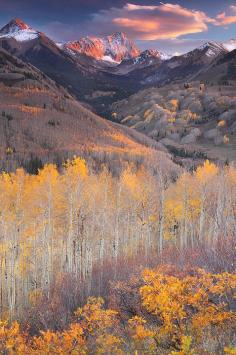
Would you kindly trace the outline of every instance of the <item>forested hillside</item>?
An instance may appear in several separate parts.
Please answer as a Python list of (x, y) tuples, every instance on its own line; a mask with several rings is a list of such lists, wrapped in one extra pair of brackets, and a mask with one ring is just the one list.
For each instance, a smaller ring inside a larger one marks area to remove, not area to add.
[(37, 173), (38, 169), (48, 162), (53, 162), (60, 166), (67, 159), (79, 154), (96, 161), (98, 165), (112, 160), (116, 161), (116, 166), (119, 166), (118, 160), (141, 162), (144, 158), (148, 160), (152, 157), (157, 162), (163, 161), (166, 168), (175, 168), (168, 155), (156, 142), (128, 128), (109, 122), (94, 114), (69, 95), (68, 92), (31, 65), (23, 62), (0, 48), (0, 169), (6, 171), (12, 171), (21, 166), (31, 173)]
[(174, 155), (176, 160), (187, 165), (204, 160), (209, 159), (223, 163), (231, 161), (235, 161), (236, 153), (236, 130), (235, 115), (236, 111), (235, 88), (234, 84), (223, 85), (203, 84), (197, 81), (192, 83), (169, 85), (163, 88), (154, 87), (140, 91), (126, 99), (112, 105), (112, 115), (113, 119), (123, 124), (147, 135), (162, 144)]

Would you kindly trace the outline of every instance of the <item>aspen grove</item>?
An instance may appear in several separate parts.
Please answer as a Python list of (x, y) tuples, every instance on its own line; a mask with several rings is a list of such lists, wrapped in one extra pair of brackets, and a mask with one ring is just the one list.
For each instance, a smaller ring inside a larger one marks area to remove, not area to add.
[[(20, 168), (14, 173), (2, 173), (0, 177), (0, 224), (1, 228), (0, 261), (0, 319), (24, 319), (24, 315), (37, 297), (49, 298), (53, 289), (64, 279), (72, 280), (73, 290), (80, 294), (80, 301), (91, 295), (104, 295), (107, 279), (118, 280), (128, 275), (138, 266), (152, 266), (168, 261), (184, 263), (189, 257), (194, 264), (194, 257), (204, 268), (234, 271), (235, 263), (236, 203), (236, 169), (230, 166), (219, 168), (208, 161), (192, 173), (184, 172), (175, 182), (158, 171), (151, 173), (142, 167), (127, 166), (118, 176), (113, 176), (105, 167), (98, 173), (90, 172), (85, 161), (79, 158), (67, 161), (60, 173), (54, 165), (48, 164), (36, 175), (28, 175)], [(74, 307), (78, 306), (75, 301)]]

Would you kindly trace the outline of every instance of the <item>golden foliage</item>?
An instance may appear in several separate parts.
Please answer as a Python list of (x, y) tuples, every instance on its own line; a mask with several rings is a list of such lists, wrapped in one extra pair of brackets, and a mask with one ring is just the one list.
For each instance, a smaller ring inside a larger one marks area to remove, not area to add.
[(196, 173), (196, 177), (199, 182), (204, 184), (205, 183), (212, 179), (217, 175), (219, 170), (217, 166), (214, 164), (209, 162), (209, 160), (206, 160), (203, 166), (198, 168)]
[(225, 120), (221, 120), (219, 121), (217, 126), (220, 127), (224, 127), (226, 123)]
[(211, 328), (218, 329), (222, 327), (234, 328), (236, 324), (236, 313), (230, 310), (226, 301), (221, 301), (221, 298), (234, 300), (236, 289), (236, 275), (226, 273), (218, 275), (210, 274), (200, 270), (196, 276), (188, 276), (181, 278), (173, 276), (167, 276), (156, 272), (152, 270), (146, 270), (143, 275), (145, 284), (140, 290), (144, 306), (148, 311), (156, 316), (160, 323), (157, 334), (159, 340), (168, 337), (170, 341), (181, 342), (181, 337), (187, 335), (189, 331), (195, 336), (195, 339), (201, 338), (206, 330)]
[[(137, 314), (126, 321), (125, 328), (119, 317), (119, 312), (111, 309), (104, 309), (104, 299), (90, 297), (85, 305), (75, 312), (75, 321), (66, 329), (62, 331), (43, 331), (40, 335), (31, 337), (28, 333), (20, 331), (19, 324), (15, 322), (10, 325), (5, 322), (0, 322), (0, 352), (4, 354), (27, 354), (31, 355), (58, 354), (62, 355), (67, 354), (78, 355), (93, 354), (124, 354), (129, 353), (156, 354), (168, 349), (170, 355), (192, 355), (200, 353), (205, 345), (204, 341), (209, 342), (211, 338), (205, 338), (207, 334), (217, 334), (231, 330), (233, 335), (236, 324), (236, 314), (228, 308), (235, 297), (236, 287), (236, 273), (211, 274), (201, 270), (195, 271), (194, 275), (180, 276), (167, 275), (154, 270), (145, 270), (143, 274), (144, 285), (139, 289), (142, 300), (142, 305), (147, 312), (144, 318)], [(225, 354), (235, 354), (235, 348), (222, 344)]]

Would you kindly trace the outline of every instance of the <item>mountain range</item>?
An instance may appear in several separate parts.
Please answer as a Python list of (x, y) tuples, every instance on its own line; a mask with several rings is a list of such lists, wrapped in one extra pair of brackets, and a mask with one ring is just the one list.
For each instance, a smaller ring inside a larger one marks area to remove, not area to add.
[[(208, 42), (189, 52), (178, 56), (172, 56), (153, 49), (142, 51), (123, 33), (115, 33), (104, 38), (88, 37), (65, 43), (56, 43), (45, 34), (32, 28), (19, 19), (14, 19), (0, 30), (0, 74), (2, 117), (1, 154), (9, 158), (8, 147), (13, 155), (15, 164), (22, 165), (22, 161), (30, 159), (29, 152), (43, 160), (61, 160), (92, 148), (93, 152), (104, 152), (124, 154), (137, 151), (142, 156), (165, 154), (165, 159), (171, 165), (169, 153), (177, 155), (182, 159), (184, 148), (184, 155), (205, 158), (210, 154), (213, 160), (222, 149), (222, 160), (232, 159), (232, 154), (228, 154), (228, 150), (234, 152), (235, 141), (234, 137), (235, 127), (233, 120), (236, 104), (233, 96), (236, 79), (236, 40), (232, 39), (224, 43), (216, 42)], [(204, 95), (198, 90), (201, 82), (207, 89)], [(205, 132), (212, 131), (213, 138), (205, 137)], [(231, 134), (230, 143), (227, 148), (224, 144)], [(34, 120), (35, 109), (41, 120)], [(104, 121), (99, 115), (114, 122)], [(225, 125), (219, 128), (220, 121)]]
[(61, 85), (67, 88), (70, 93), (97, 113), (105, 116), (109, 116), (109, 108), (111, 104), (132, 94), (143, 88), (155, 85), (161, 86), (171, 82), (187, 81), (196, 78), (201, 79), (201, 73), (205, 78), (205, 73), (211, 66), (213, 62), (217, 65), (217, 60), (221, 59), (236, 48), (236, 40), (231, 40), (225, 43), (209, 42), (188, 53), (174, 57), (156, 50), (149, 49), (142, 52), (124, 33), (115, 33), (103, 38), (87, 37), (74, 41), (58, 44), (43, 33), (32, 28), (19, 19), (14, 19), (0, 30), (0, 46), (12, 54), (27, 62), (32, 64)]

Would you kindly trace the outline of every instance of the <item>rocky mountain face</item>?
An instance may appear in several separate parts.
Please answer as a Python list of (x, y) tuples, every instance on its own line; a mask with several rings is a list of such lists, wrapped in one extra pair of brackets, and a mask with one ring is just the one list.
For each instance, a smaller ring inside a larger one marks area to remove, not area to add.
[(196, 79), (201, 80), (205, 82), (209, 82), (217, 84), (232, 85), (233, 85), (236, 80), (236, 50), (232, 50), (223, 56), (218, 57), (213, 60), (210, 64), (210, 65), (204, 68), (196, 77)]
[(171, 56), (165, 53), (161, 52), (157, 50), (154, 50), (150, 49), (144, 51), (138, 56), (133, 59), (133, 64), (136, 64), (145, 63), (147, 59), (147, 61), (150, 61), (155, 58), (163, 61), (167, 60), (171, 58)]
[(228, 51), (222, 44), (215, 42), (209, 42), (183, 55), (179, 56), (175, 56), (170, 59), (165, 61), (160, 65), (159, 63), (149, 67), (147, 71), (140, 73), (142, 82), (145, 85), (156, 84), (161, 85), (172, 82), (185, 81), (190, 81), (203, 69), (208, 67), (216, 58), (220, 58), (228, 53)]
[(228, 52), (228, 51), (224, 45), (220, 43), (211, 41), (213, 42), (208, 42), (190, 52), (184, 55), (185, 58), (189, 58), (190, 57), (194, 59), (196, 61), (202, 61), (207, 62), (212, 60), (207, 58), (215, 58)]
[(130, 59), (124, 59), (120, 64), (113, 68), (113, 72), (120, 75), (124, 75), (129, 73), (135, 70), (142, 69), (156, 64), (158, 65), (165, 61), (166, 60), (170, 59), (171, 56), (156, 50), (145, 50), (135, 57)]
[(120, 63), (122, 60), (137, 57), (140, 53), (140, 51), (132, 41), (128, 39), (124, 33), (119, 32), (103, 38), (91, 37), (86, 37), (74, 42), (69, 42), (64, 44), (63, 48), (68, 51), (75, 55), (79, 53), (92, 57), (98, 60), (102, 60), (110, 62), (115, 62)]

